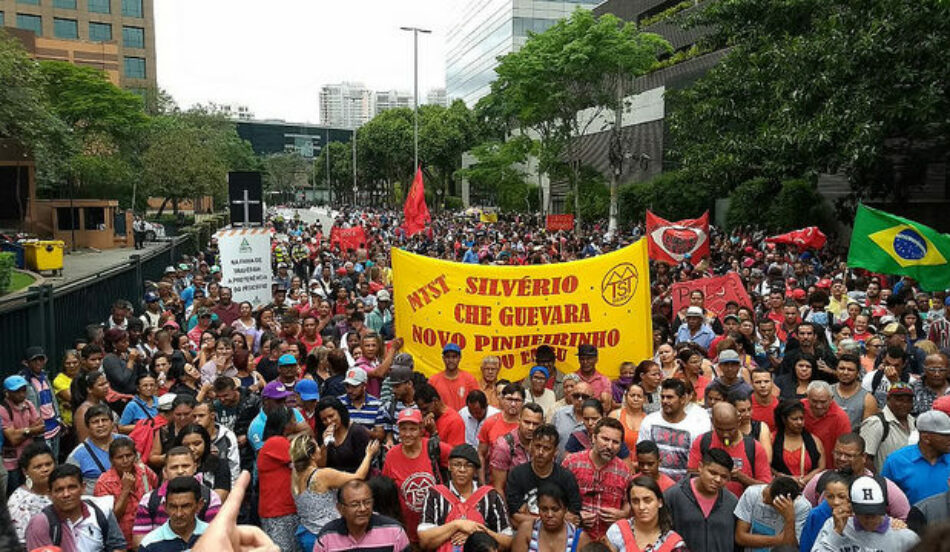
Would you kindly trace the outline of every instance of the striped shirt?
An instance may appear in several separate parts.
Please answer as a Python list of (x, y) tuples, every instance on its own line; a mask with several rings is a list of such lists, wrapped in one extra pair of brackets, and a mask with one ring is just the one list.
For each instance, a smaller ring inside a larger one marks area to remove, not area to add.
[(30, 384), (37, 400), (29, 397), (36, 407), (44, 421), (44, 438), (48, 440), (54, 438), (60, 433), (61, 425), (59, 416), (50, 382), (45, 373), (35, 374), (30, 370), (26, 370), (22, 374)]
[[(167, 522), (169, 517), (165, 509), (164, 498), (167, 491), (168, 481), (165, 481), (157, 490), (145, 494), (140, 501), (136, 510), (133, 535), (146, 535)], [(209, 522), (213, 520), (221, 506), (221, 500), (213, 490), (209, 495), (210, 499), (204, 516), (199, 516), (203, 522)], [(154, 518), (149, 511), (149, 503), (153, 492), (157, 492), (161, 498)], [(200, 474), (196, 478), (201, 481)]]
[[(496, 490), (491, 490), (474, 507), (482, 517), (487, 528), (493, 532), (505, 535), (514, 535), (510, 524), (506, 505), (502, 496)], [(430, 487), (427, 492), (426, 499), (424, 503), (418, 530), (423, 531), (445, 524), (453, 505), (435, 489)], [(461, 500), (461, 497), (451, 482), (449, 482), (448, 490)], [(473, 482), (473, 493), (479, 486)]]
[(338, 518), (326, 524), (317, 537), (314, 547), (312, 552), (408, 552), (410, 548), (409, 540), (401, 525), (393, 519), (374, 513), (371, 517), (367, 528), (362, 537), (357, 539), (350, 535), (344, 518)]
[(383, 425), (377, 423), (378, 414), (382, 403), (376, 398), (366, 393), (364, 396), (364, 401), (362, 407), (356, 408), (353, 403), (346, 394), (339, 396), (339, 400), (345, 405), (349, 412), (350, 418), (352, 422), (358, 423), (370, 430), (374, 429), (378, 425)]

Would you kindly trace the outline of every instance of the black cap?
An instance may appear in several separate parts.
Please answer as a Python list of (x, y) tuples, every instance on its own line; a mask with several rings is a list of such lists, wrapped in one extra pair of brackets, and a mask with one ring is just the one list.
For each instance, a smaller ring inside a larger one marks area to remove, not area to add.
[(25, 360), (30, 361), (39, 357), (48, 358), (42, 346), (31, 346), (26, 348), (24, 355)]
[(477, 451), (472, 445), (466, 444), (461, 444), (454, 447), (450, 452), (449, 459), (456, 458), (461, 458), (466, 460), (471, 463), (477, 468), (481, 467)]
[(578, 346), (577, 355), (579, 357), (598, 357), (598, 352), (597, 347), (591, 344), (582, 344)]

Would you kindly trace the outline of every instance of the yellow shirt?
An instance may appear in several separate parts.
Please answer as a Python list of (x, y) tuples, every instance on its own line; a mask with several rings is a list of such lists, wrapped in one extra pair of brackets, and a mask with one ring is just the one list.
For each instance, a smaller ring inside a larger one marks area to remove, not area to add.
[(61, 418), (65, 425), (72, 426), (73, 418), (73, 414), (71, 406), (68, 401), (66, 401), (59, 399), (58, 395), (61, 391), (69, 389), (73, 379), (62, 372), (55, 377), (52, 383), (53, 392), (59, 404)]

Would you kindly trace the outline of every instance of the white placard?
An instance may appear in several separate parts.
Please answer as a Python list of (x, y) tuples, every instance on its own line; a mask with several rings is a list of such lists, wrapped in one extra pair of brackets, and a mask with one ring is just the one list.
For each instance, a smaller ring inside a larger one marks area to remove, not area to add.
[(272, 279), (271, 256), (271, 243), (269, 231), (263, 228), (252, 228), (250, 229), (226, 229), (216, 234), (220, 253), (222, 277), (222, 285), (232, 289), (232, 300), (238, 303), (248, 301), (256, 308), (269, 303), (272, 297), (271, 288)]

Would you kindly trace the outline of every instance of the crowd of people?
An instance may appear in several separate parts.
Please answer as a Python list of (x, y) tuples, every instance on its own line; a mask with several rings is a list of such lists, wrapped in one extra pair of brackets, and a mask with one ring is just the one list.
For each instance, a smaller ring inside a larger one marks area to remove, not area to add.
[[(513, 265), (566, 262), (613, 251), (642, 237), (643, 227), (610, 237), (596, 224), (583, 233), (548, 232), (530, 216), (483, 223), (455, 212), (440, 214), (424, 231), (408, 237), (392, 211), (349, 209), (335, 215), (335, 227), (363, 227), (365, 241), (349, 248), (332, 239), (330, 229), (286, 213), (272, 213), (274, 280), (269, 304), (238, 303), (223, 282), (216, 245), (171, 267), (138, 298), (121, 298), (65, 352), (26, 348), (21, 366), (3, 380), (1, 486), (15, 533), (4, 550), (61, 550), (65, 552), (263, 549), (289, 551), (587, 552), (781, 550), (909, 550), (924, 541), (940, 542), (950, 513), (950, 299), (944, 291), (926, 293), (911, 279), (848, 268), (838, 250), (804, 251), (766, 243), (761, 231), (712, 232), (710, 257), (651, 266), (653, 356), (609, 368), (598, 363), (598, 347), (584, 343), (575, 349), (579, 370), (567, 370), (547, 344), (536, 348), (528, 378), (512, 380), (495, 356), (475, 356), (451, 342), (442, 349), (443, 371), (428, 377), (417, 370), (393, 324), (391, 247), (463, 263)], [(678, 312), (673, 309), (672, 284), (731, 272), (741, 276), (751, 303), (729, 302), (717, 313), (698, 289)]]

